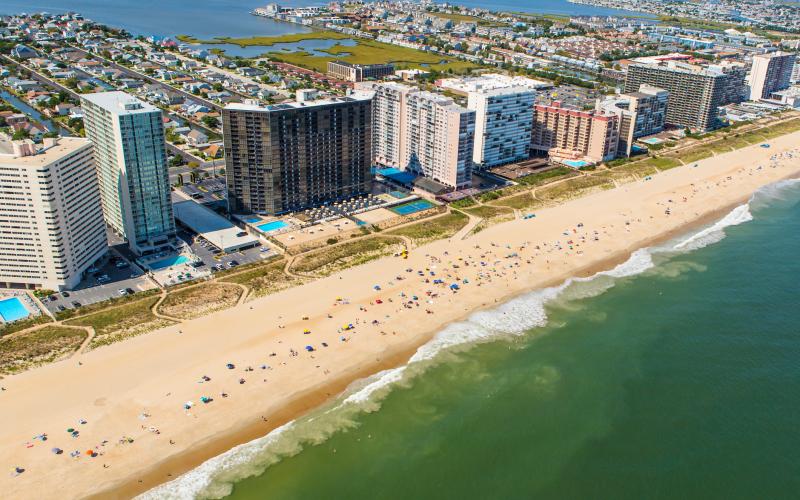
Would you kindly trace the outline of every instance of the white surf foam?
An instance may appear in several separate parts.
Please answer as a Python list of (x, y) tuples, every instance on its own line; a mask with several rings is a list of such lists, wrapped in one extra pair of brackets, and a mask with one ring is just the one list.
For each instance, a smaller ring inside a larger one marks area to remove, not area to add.
[[(278, 428), (263, 437), (241, 445), (205, 462), (198, 467), (170, 482), (157, 487), (137, 497), (142, 500), (168, 499), (173, 500), (219, 498), (230, 494), (233, 483), (250, 476), (262, 473), (266, 468), (284, 458), (299, 453), (305, 443), (323, 441), (339, 430), (355, 425), (353, 419), (358, 413), (375, 411), (380, 408), (380, 403), (393, 389), (419, 375), (440, 358), (441, 354), (507, 336), (519, 335), (533, 328), (545, 326), (548, 320), (546, 306), (555, 300), (570, 301), (598, 295), (610, 288), (619, 280), (641, 274), (655, 267), (653, 255), (661, 253), (690, 252), (722, 240), (725, 236), (725, 228), (753, 220), (749, 203), (736, 208), (718, 222), (678, 242), (655, 248), (645, 248), (635, 251), (629, 259), (612, 269), (584, 278), (573, 278), (558, 286), (534, 291), (513, 299), (493, 309), (474, 313), (466, 320), (448, 325), (430, 341), (419, 348), (406, 365), (385, 371), (353, 384), (337, 402), (330, 406)], [(763, 195), (776, 196), (770, 190)]]
[(699, 249), (718, 242), (725, 238), (725, 228), (741, 224), (753, 220), (749, 203), (737, 207), (734, 209), (722, 219), (710, 226), (674, 245), (673, 249), (683, 251), (691, 251)]

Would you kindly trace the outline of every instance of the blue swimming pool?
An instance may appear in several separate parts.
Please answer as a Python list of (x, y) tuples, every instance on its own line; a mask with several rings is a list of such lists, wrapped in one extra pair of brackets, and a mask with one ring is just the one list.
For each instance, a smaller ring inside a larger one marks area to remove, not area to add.
[(154, 270), (158, 270), (177, 265), (186, 263), (190, 261), (190, 259), (183, 255), (174, 257), (170, 257), (150, 263), (149, 262), (148, 267)]
[(0, 318), (5, 322), (9, 322), (14, 321), (28, 317), (31, 314), (18, 297), (8, 298), (9, 299), (0, 300)]
[(257, 223), (261, 221), (261, 218), (259, 217), (247, 217), (249, 218), (242, 219), (245, 223), (252, 224), (253, 224)]
[(260, 230), (265, 233), (272, 232), (290, 226), (286, 221), (277, 220), (255, 226)]
[(579, 168), (584, 167), (589, 165), (589, 163), (585, 161), (579, 160), (565, 160), (564, 163), (568, 166), (572, 167), (573, 168)]
[(407, 203), (390, 208), (390, 210), (401, 215), (406, 215), (418, 212), (436, 206), (428, 200), (420, 199)]

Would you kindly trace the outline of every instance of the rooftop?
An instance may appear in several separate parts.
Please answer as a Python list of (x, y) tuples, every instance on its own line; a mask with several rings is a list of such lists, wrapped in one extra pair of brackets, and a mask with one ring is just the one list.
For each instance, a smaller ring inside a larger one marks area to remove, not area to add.
[(332, 105), (351, 102), (368, 101), (372, 99), (372, 95), (367, 93), (355, 92), (349, 96), (339, 97), (333, 97), (311, 101), (297, 102), (287, 102), (278, 104), (266, 105), (242, 103), (231, 103), (226, 105), (225, 109), (243, 111), (256, 111), (260, 112), (281, 111), (291, 109), (299, 109)]
[(35, 149), (35, 153), (28, 155), (15, 155), (12, 141), (0, 139), (0, 164), (20, 166), (40, 167), (45, 166), (62, 158), (91, 144), (89, 140), (81, 138), (67, 137), (63, 137), (52, 141), (53, 145), (35, 145), (30, 141), (15, 141), (19, 143), (25, 142), (25, 147), (31, 147)]
[(490, 73), (479, 76), (463, 78), (450, 78), (441, 80), (439, 84), (442, 88), (446, 88), (463, 92), (482, 92), (501, 88), (518, 87), (522, 87), (534, 90), (544, 88), (552, 87), (551, 83), (520, 76), (510, 76), (497, 73)]
[(252, 246), (257, 243), (258, 239), (248, 234), (225, 218), (195, 201), (190, 200), (172, 204), (175, 218), (218, 248), (224, 251), (233, 251), (240, 248)]
[(82, 95), (81, 99), (85, 100), (103, 108), (108, 111), (116, 115), (129, 115), (143, 113), (148, 113), (156, 111), (161, 112), (158, 108), (150, 104), (140, 100), (122, 91), (112, 91), (110, 92), (104, 92)]

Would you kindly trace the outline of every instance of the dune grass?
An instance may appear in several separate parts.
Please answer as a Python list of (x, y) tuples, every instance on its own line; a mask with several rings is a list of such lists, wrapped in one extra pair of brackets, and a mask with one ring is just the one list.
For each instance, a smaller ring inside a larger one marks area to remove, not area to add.
[(362, 264), (399, 251), (404, 248), (400, 238), (369, 237), (314, 251), (300, 256), (291, 268), (293, 272), (307, 274), (320, 277), (327, 276), (341, 270)]
[(466, 215), (460, 212), (455, 211), (448, 214), (426, 220), (387, 232), (389, 234), (408, 237), (416, 244), (422, 244), (431, 241), (450, 237), (455, 234), (468, 223), (469, 219)]
[(86, 330), (53, 325), (12, 336), (0, 340), (0, 373), (10, 374), (19, 372), (39, 365), (55, 361), (73, 353), (82, 343), (86, 338), (87, 334)]
[(206, 315), (216, 311), (228, 308), (236, 304), (242, 293), (242, 289), (233, 284), (211, 282), (175, 291), (170, 292), (158, 308), (159, 313), (172, 317), (183, 319), (191, 319)]
[(156, 317), (151, 310), (160, 297), (155, 296), (135, 301), (102, 310), (91, 314), (66, 321), (65, 324), (76, 326), (89, 326), (95, 329), (95, 336), (90, 343), (90, 348), (94, 348), (109, 344), (174, 324), (172, 321)]
[(251, 268), (243, 272), (234, 274), (224, 277), (224, 282), (237, 283), (248, 287), (252, 297), (258, 297), (268, 295), (303, 283), (304, 280), (285, 274), (283, 270), (285, 265), (285, 259), (280, 259), (263, 265)]

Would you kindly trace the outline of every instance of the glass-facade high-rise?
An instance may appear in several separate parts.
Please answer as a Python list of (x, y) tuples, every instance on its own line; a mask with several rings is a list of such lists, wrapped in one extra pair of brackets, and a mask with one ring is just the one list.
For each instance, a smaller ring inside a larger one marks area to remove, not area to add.
[(174, 238), (175, 226), (170, 197), (170, 191), (162, 115), (160, 110), (123, 92), (107, 92), (82, 96), (87, 136), (94, 144), (105, 221), (116, 232), (125, 238), (134, 252), (141, 254), (153, 252), (170, 243)]

